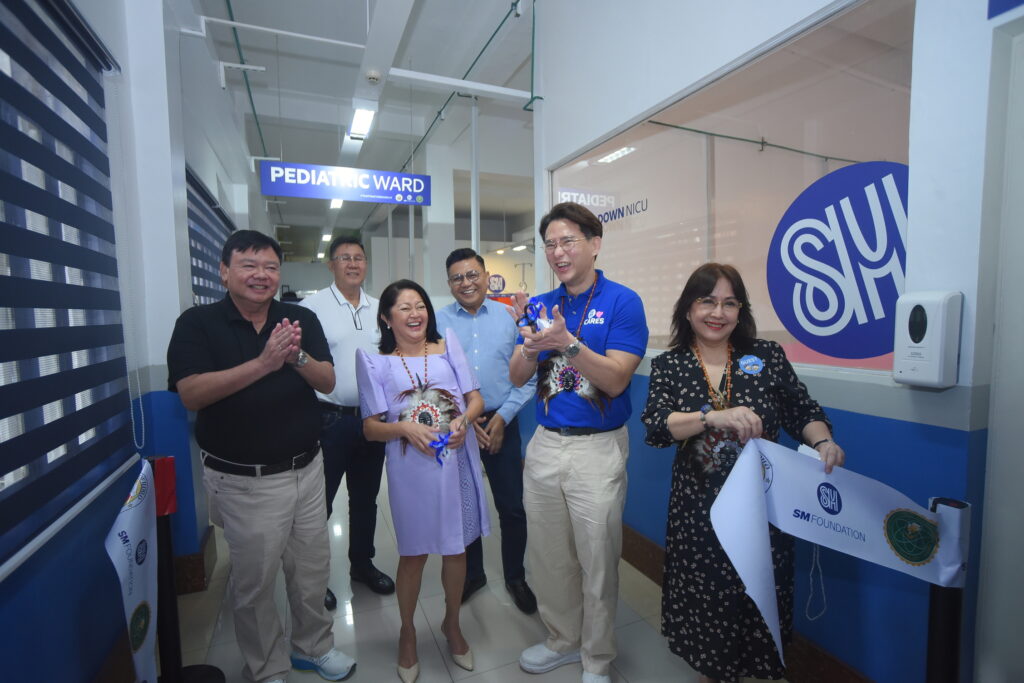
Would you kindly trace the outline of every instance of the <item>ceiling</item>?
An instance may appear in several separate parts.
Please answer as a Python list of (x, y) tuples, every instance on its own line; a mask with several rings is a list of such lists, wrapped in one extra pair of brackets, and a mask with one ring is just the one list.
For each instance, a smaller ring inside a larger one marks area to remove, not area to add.
[[(469, 123), (469, 98), (457, 96), (439, 113), (452, 93), (387, 78), (391, 67), (521, 90), (530, 91), (531, 7), (524, 2), (522, 16), (517, 16), (508, 2), (466, 2), (462, 0), (386, 0), (303, 0), (295, 3), (272, 0), (193, 0), (197, 12), (203, 16), (357, 44), (349, 47), (207, 21), (206, 34), (221, 61), (266, 67), (264, 72), (226, 71), (226, 84), (244, 121), (249, 153), (255, 157), (278, 157), (289, 162), (425, 173), (425, 145), (464, 145)], [(384, 222), (391, 206), (347, 201), (340, 209), (330, 209), (328, 200), (281, 197), (268, 198), (267, 211), (289, 260), (312, 261), (322, 244), (321, 235), (358, 230), (370, 232)], [(481, 173), (480, 216), (500, 221), (511, 215), (528, 215), (533, 218), (532, 178)], [(368, 138), (360, 144), (345, 135), (354, 111), (354, 101), (377, 101), (378, 112)], [(529, 144), (530, 113), (521, 110), (522, 103), (506, 103), (481, 97), (481, 115), (523, 121), (524, 144)], [(468, 161), (453, 163), (453, 201), (457, 219), (469, 217)], [(382, 76), (376, 85), (365, 75), (374, 71)]]

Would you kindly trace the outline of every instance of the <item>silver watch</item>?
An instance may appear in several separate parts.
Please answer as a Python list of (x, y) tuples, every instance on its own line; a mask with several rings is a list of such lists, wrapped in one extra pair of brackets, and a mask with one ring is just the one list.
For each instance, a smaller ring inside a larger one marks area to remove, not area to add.
[(567, 359), (571, 359), (575, 357), (580, 353), (581, 349), (581, 343), (579, 339), (573, 339), (575, 340), (571, 343), (562, 351), (562, 355)]
[(304, 350), (300, 350), (294, 363), (295, 368), (301, 368), (305, 366), (309, 361), (309, 357)]

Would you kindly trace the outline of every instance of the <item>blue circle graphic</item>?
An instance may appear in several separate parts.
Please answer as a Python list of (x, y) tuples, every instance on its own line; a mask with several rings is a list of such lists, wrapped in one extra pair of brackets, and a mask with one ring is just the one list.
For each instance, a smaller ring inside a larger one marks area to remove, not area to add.
[(786, 330), (808, 347), (828, 356), (850, 359), (871, 358), (893, 351), (895, 304), (904, 287), (906, 260), (907, 199), (908, 167), (903, 164), (879, 161), (855, 164), (837, 170), (816, 181), (799, 195), (780, 220), (770, 245), (767, 264), (767, 282), (772, 304)]
[(830, 483), (824, 482), (818, 486), (818, 502), (825, 512), (832, 515), (838, 515), (842, 508), (842, 499), (837, 488)]

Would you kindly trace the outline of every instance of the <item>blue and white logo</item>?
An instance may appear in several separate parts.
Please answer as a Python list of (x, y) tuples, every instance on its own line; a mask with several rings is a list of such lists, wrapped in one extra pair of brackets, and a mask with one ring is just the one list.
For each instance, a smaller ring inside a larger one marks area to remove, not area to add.
[(135, 560), (136, 564), (141, 565), (144, 563), (148, 553), (148, 544), (146, 540), (142, 538), (139, 542), (135, 550)]
[(806, 346), (825, 355), (841, 358), (869, 358), (893, 351), (895, 303), (904, 288), (907, 222), (906, 207), (908, 166), (891, 162), (866, 162), (842, 168), (814, 182), (790, 205), (775, 231), (768, 254), (767, 277), (772, 304), (784, 327)]
[(839, 514), (842, 508), (842, 500), (837, 488), (830, 483), (824, 482), (818, 486), (818, 501), (823, 510), (831, 515), (835, 515)]
[(503, 292), (506, 286), (506, 281), (504, 277), (499, 274), (491, 274), (488, 280), (488, 287), (491, 292), (496, 294)]

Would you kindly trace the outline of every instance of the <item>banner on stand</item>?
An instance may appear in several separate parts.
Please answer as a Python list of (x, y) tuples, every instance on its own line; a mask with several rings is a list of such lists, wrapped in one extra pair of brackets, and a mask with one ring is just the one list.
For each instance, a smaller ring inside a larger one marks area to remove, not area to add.
[(140, 472), (105, 541), (105, 548), (119, 578), (125, 616), (137, 678), (140, 683), (157, 683), (156, 658), (155, 654), (157, 598), (157, 548), (154, 480), (150, 463), (144, 460)]
[(820, 461), (774, 443), (754, 438), (745, 446), (711, 509), (711, 523), (724, 549), (773, 634), (780, 656), (782, 652), (768, 530), (768, 523), (796, 537), (944, 586), (963, 587), (966, 572), (968, 512), (932, 513), (890, 486), (838, 466), (826, 475)]

